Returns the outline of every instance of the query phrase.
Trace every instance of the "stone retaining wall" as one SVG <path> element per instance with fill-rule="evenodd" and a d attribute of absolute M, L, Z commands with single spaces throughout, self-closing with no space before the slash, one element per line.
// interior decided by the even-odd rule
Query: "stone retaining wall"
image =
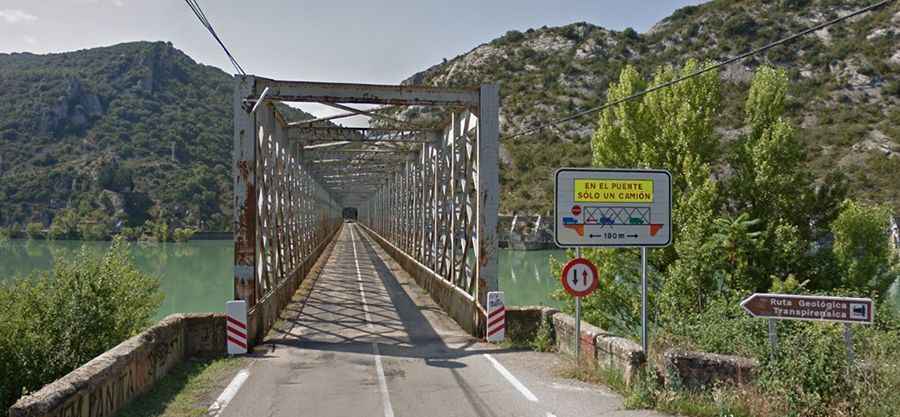
<path fill-rule="evenodd" d="M 100 417 L 111 416 L 132 399 L 147 391 L 175 365 L 189 356 L 216 356 L 225 354 L 225 315 L 220 313 L 203 314 L 173 314 L 138 335 L 129 339 L 38 391 L 22 398 L 9 409 L 9 417 Z"/>
<path fill-rule="evenodd" d="M 516 341 L 528 341 L 532 340 L 537 336 L 539 327 L 543 321 L 548 321 L 559 311 L 553 308 L 538 306 L 506 306 L 506 337 L 511 340 Z"/>
<path fill-rule="evenodd" d="M 475 336 L 480 338 L 484 336 L 485 314 L 475 301 L 473 297 L 443 279 L 415 259 L 411 257 L 376 233 L 361 223 L 356 223 L 371 237 L 416 281 L 419 286 L 426 290 L 437 304 L 466 331 Z"/>
<path fill-rule="evenodd" d="M 628 339 L 610 335 L 605 331 L 582 320 L 581 327 L 581 334 L 579 338 L 581 355 L 581 359 L 594 361 L 601 366 L 621 371 L 626 385 L 635 382 L 641 367 L 645 364 L 645 356 L 640 345 Z M 574 355 L 575 318 L 566 314 L 558 313 L 553 315 L 552 321 L 556 336 L 556 346 L 558 351 Z"/>
<path fill-rule="evenodd" d="M 663 354 L 662 370 L 667 384 L 673 384 L 692 389 L 707 387 L 720 383 L 739 385 L 751 382 L 759 365 L 757 361 L 752 359 L 735 356 L 677 350 L 669 350 Z"/>

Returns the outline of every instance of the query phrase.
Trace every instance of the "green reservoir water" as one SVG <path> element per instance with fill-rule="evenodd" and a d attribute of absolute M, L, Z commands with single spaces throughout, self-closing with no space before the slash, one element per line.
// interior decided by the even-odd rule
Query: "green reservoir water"
<path fill-rule="evenodd" d="M 132 243 L 131 248 L 132 255 L 141 270 L 159 277 L 165 298 L 157 314 L 157 319 L 176 312 L 199 312 L 224 311 L 224 302 L 231 298 L 233 281 L 232 275 L 233 245 L 231 241 L 192 241 L 185 243 Z M 559 281 L 550 275 L 548 261 L 551 256 L 561 259 L 566 255 L 563 250 L 523 251 L 501 250 L 499 259 L 500 287 L 504 291 L 508 305 L 544 305 L 558 307 L 560 303 L 550 298 L 550 293 L 559 288 Z M 0 243 L 0 280 L 51 270 L 54 259 L 72 259 L 81 249 L 100 256 L 109 248 L 110 242 L 50 241 L 10 240 Z M 900 281 L 892 287 L 892 295 L 900 306 Z"/>
<path fill-rule="evenodd" d="M 232 297 L 233 277 L 232 273 L 233 245 L 231 241 L 192 241 L 185 243 L 132 243 L 131 248 L 132 255 L 141 270 L 159 277 L 165 298 L 157 314 L 157 319 L 177 312 L 199 312 L 224 311 L 224 303 Z M 558 287 L 558 280 L 551 278 L 548 265 L 549 256 L 563 257 L 565 251 L 515 251 L 501 250 L 499 262 L 501 288 L 505 291 L 507 305 L 543 305 L 558 306 L 557 302 L 550 299 L 549 294 Z M 54 259 L 71 259 L 81 250 L 101 256 L 109 246 L 111 242 L 47 241 L 12 240 L 0 243 L 0 281 L 51 269 Z"/>

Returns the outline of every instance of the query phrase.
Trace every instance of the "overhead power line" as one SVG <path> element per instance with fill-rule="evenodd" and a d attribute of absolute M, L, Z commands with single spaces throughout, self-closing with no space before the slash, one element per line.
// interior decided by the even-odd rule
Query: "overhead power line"
<path fill-rule="evenodd" d="M 741 60 L 795 40 L 806 35 L 884 6 L 897 0 L 884 0 L 852 12 L 848 14 L 811 27 L 787 37 L 770 43 L 763 46 L 724 60 L 688 74 L 646 89 L 623 98 L 607 102 L 598 106 L 574 113 L 568 116 L 549 122 L 537 127 L 524 130 L 506 137 L 510 139 L 533 134 L 548 127 L 552 127 L 605 109 L 643 96 L 721 67 Z"/>
<path fill-rule="evenodd" d="M 234 57 L 220 38 L 205 15 L 197 0 L 184 0 L 192 10 L 201 23 L 209 32 L 222 48 L 236 71 L 242 75 L 246 75 L 246 73 Z"/>

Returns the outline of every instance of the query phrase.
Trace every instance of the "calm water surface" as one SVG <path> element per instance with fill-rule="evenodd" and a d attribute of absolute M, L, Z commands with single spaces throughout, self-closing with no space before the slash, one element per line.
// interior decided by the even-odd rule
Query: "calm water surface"
<path fill-rule="evenodd" d="M 224 303 L 232 297 L 232 277 L 233 245 L 231 241 L 191 241 L 186 243 L 132 243 L 131 248 L 132 255 L 141 270 L 159 277 L 165 298 L 157 314 L 157 319 L 176 312 L 199 312 L 224 311 Z M 501 287 L 505 292 L 508 305 L 559 305 L 548 296 L 558 285 L 558 280 L 551 278 L 548 265 L 549 256 L 562 257 L 565 251 L 533 251 L 529 252 L 501 250 L 499 262 Z M 0 280 L 51 270 L 55 258 L 71 259 L 82 250 L 100 256 L 110 247 L 110 242 L 52 241 L 10 240 L 0 243 Z"/>
<path fill-rule="evenodd" d="M 135 243 L 131 245 L 132 255 L 141 270 L 159 277 L 165 298 L 157 314 L 157 319 L 177 312 L 199 312 L 224 311 L 224 302 L 232 297 L 232 279 L 233 245 L 231 241 L 192 241 L 185 243 Z M 561 259 L 566 255 L 563 250 L 529 251 L 501 250 L 499 259 L 500 287 L 504 291 L 508 305 L 545 305 L 558 307 L 560 303 L 550 297 L 550 293 L 559 288 L 559 281 L 550 274 L 548 261 L 551 256 Z M 72 259 L 81 249 L 100 256 L 109 248 L 110 242 L 46 241 L 12 240 L 0 243 L 0 280 L 51 270 L 54 258 Z M 900 306 L 900 281 L 892 287 L 892 295 Z"/>

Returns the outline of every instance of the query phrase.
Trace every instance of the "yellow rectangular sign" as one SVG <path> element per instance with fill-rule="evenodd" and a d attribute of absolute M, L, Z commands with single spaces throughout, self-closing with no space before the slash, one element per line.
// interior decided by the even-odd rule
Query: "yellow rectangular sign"
<path fill-rule="evenodd" d="M 623 180 L 601 179 L 574 179 L 574 201 L 581 203 L 653 203 L 653 180 Z"/>

